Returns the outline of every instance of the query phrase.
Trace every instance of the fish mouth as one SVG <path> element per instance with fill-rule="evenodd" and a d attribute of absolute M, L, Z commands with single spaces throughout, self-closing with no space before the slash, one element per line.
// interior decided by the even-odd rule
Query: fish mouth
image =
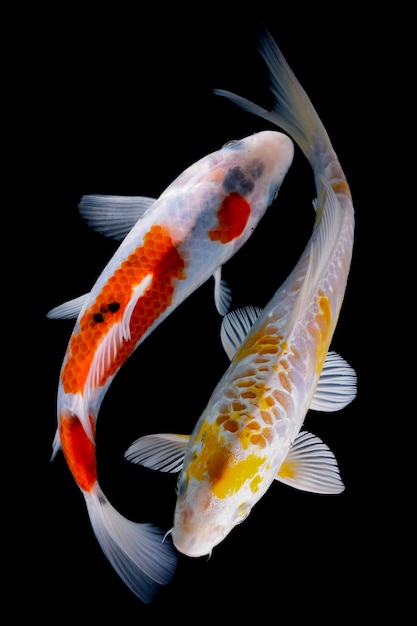
<path fill-rule="evenodd" d="M 191 558 L 200 558 L 206 556 L 208 560 L 211 556 L 212 550 L 212 548 L 207 550 L 203 549 L 204 550 L 198 549 L 186 548 L 182 546 L 178 546 L 174 541 L 175 548 L 184 555 Z"/>
<path fill-rule="evenodd" d="M 208 524 L 203 527 L 184 530 L 178 527 L 174 527 L 171 534 L 173 543 L 176 549 L 181 553 L 189 557 L 197 558 L 206 556 L 210 558 L 214 547 L 220 543 L 227 534 L 223 525 L 216 525 L 212 527 Z"/>
<path fill-rule="evenodd" d="M 208 560 L 211 556 L 214 545 L 210 544 L 204 544 L 200 542 L 194 538 L 190 541 L 186 539 L 179 539 L 173 536 L 173 543 L 175 547 L 178 551 L 186 556 L 193 558 L 205 557 L 206 556 Z"/>

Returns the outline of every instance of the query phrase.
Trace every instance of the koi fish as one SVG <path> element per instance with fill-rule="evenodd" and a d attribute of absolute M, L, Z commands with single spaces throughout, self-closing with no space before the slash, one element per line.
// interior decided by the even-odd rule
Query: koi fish
<path fill-rule="evenodd" d="M 340 494 L 344 488 L 334 456 L 322 440 L 302 429 L 308 409 L 327 411 L 339 410 L 354 399 L 356 392 L 356 373 L 337 353 L 329 350 L 344 297 L 351 262 L 354 234 L 354 212 L 350 190 L 343 171 L 326 131 L 311 102 L 269 33 L 264 31 L 259 48 L 269 69 L 275 103 L 272 111 L 267 111 L 249 101 L 228 92 L 215 90 L 243 108 L 283 128 L 299 146 L 313 169 L 317 196 L 313 203 L 316 215 L 312 234 L 294 269 L 276 292 L 263 311 L 247 310 L 227 314 L 221 331 L 222 343 L 232 361 L 221 378 L 190 436 L 169 434 L 149 435 L 134 442 L 125 453 L 127 459 L 155 469 L 172 472 L 179 471 L 172 540 L 178 551 L 192 557 L 209 555 L 237 524 L 243 521 L 276 479 L 302 490 L 326 494 Z"/>
<path fill-rule="evenodd" d="M 84 496 L 89 517 L 96 537 L 104 553 L 125 584 L 145 603 L 151 602 L 160 585 L 168 584 L 175 570 L 176 556 L 170 541 L 163 541 L 163 532 L 150 524 L 139 524 L 125 518 L 113 507 L 100 487 L 97 471 L 95 430 L 99 409 L 108 388 L 121 366 L 139 345 L 178 305 L 211 276 L 215 277 L 215 303 L 223 315 L 230 305 L 230 290 L 221 278 L 221 267 L 247 240 L 266 210 L 275 198 L 293 158 L 293 143 L 284 133 L 265 131 L 226 145 L 220 150 L 206 156 L 191 166 L 172 182 L 157 200 L 142 197 L 84 196 L 80 203 L 80 211 L 91 226 L 110 236 L 123 240 L 95 283 L 91 292 L 57 307 L 48 313 L 49 318 L 77 318 L 62 364 L 58 386 L 57 403 L 58 426 L 53 445 L 52 460 L 61 448 L 74 479 Z"/>

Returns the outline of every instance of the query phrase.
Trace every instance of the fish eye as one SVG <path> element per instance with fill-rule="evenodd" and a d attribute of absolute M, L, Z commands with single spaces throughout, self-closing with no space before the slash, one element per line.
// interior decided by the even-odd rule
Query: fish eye
<path fill-rule="evenodd" d="M 177 479 L 175 491 L 177 496 L 181 496 L 184 492 L 186 487 L 186 478 L 185 473 L 181 472 L 178 477 Z"/>
<path fill-rule="evenodd" d="M 245 520 L 251 512 L 251 508 L 248 504 L 244 504 L 239 507 L 235 513 L 236 523 L 239 524 Z"/>
<path fill-rule="evenodd" d="M 233 147 L 233 148 L 237 147 L 241 144 L 241 140 L 230 140 L 223 145 L 223 148 L 228 148 Z"/>

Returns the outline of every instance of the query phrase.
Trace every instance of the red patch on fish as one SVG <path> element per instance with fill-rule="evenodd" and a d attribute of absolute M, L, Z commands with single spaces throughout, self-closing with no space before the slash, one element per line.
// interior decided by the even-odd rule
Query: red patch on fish
<path fill-rule="evenodd" d="M 219 222 L 219 227 L 209 231 L 209 236 L 212 241 L 219 241 L 223 244 L 228 243 L 241 235 L 245 228 L 250 215 L 251 209 L 250 205 L 246 199 L 236 192 L 232 192 L 224 199 L 217 213 Z"/>
<path fill-rule="evenodd" d="M 61 378 L 64 392 L 75 394 L 83 390 L 95 356 L 101 343 L 116 324 L 120 324 L 136 287 L 148 276 L 152 275 L 152 281 L 138 300 L 130 319 L 130 338 L 117 343 L 116 352 L 113 358 L 103 361 L 106 365 L 100 372 L 100 379 L 97 383 L 100 387 L 118 370 L 135 348 L 140 339 L 172 302 L 175 288 L 175 281 L 185 279 L 185 264 L 174 245 L 169 231 L 163 227 L 155 225 L 145 236 L 143 244 L 133 251 L 107 281 L 94 303 L 82 316 L 79 330 L 71 337 Z"/>
<path fill-rule="evenodd" d="M 79 419 L 75 416 L 66 417 L 60 416 L 60 438 L 62 447 L 67 463 L 76 482 L 82 490 L 89 492 L 97 481 L 97 472 L 95 446 L 88 437 Z"/>

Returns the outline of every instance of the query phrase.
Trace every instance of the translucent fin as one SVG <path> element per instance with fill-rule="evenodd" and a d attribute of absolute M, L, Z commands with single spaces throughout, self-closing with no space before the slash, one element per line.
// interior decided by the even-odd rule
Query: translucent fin
<path fill-rule="evenodd" d="M 146 603 L 153 602 L 160 585 L 165 585 L 171 581 L 176 569 L 176 555 L 171 542 L 160 529 L 150 524 L 136 523 L 122 516 L 110 503 L 98 486 L 93 493 L 82 492 L 85 496 L 89 517 L 96 537 L 104 553 L 120 577 L 130 590 L 141 600 Z"/>
<path fill-rule="evenodd" d="M 310 408 L 317 411 L 331 412 L 341 410 L 351 402 L 356 397 L 357 389 L 357 378 L 354 370 L 340 355 L 333 351 L 329 351 L 326 358 L 320 377 Z"/>
<path fill-rule="evenodd" d="M 231 361 L 236 352 L 242 344 L 254 323 L 261 313 L 263 309 L 259 307 L 247 306 L 236 310 L 226 314 L 222 321 L 221 330 L 221 340 L 224 350 Z"/>
<path fill-rule="evenodd" d="M 52 462 L 61 448 L 61 443 L 59 434 L 59 430 L 57 429 L 53 440 L 51 457 L 50 460 Z"/>
<path fill-rule="evenodd" d="M 306 431 L 302 431 L 295 440 L 276 477 L 278 481 L 298 489 L 315 493 L 326 494 L 339 494 L 345 489 L 341 480 L 336 460 L 329 448 L 316 436 Z"/>
<path fill-rule="evenodd" d="M 226 281 L 222 280 L 221 275 L 222 268 L 220 266 L 213 275 L 215 283 L 214 294 L 216 308 L 220 315 L 224 316 L 229 310 L 232 299 L 232 295 L 231 290 Z"/>
<path fill-rule="evenodd" d="M 72 319 L 77 318 L 83 306 L 89 295 L 89 293 L 87 293 L 59 305 L 50 310 L 47 314 L 47 318 L 54 319 Z"/>
<path fill-rule="evenodd" d="M 310 161 L 312 157 L 312 152 L 317 144 L 317 136 L 326 150 L 330 147 L 330 141 L 327 133 L 308 96 L 286 61 L 282 53 L 268 31 L 264 28 L 261 34 L 259 48 L 269 70 L 270 82 L 270 88 L 275 100 L 273 110 L 269 111 L 244 98 L 225 90 L 217 89 L 213 93 L 227 98 L 241 108 L 271 122 L 286 131 L 299 146 Z"/>
<path fill-rule="evenodd" d="M 145 467 L 164 472 L 175 473 L 179 472 L 182 468 L 185 452 L 190 436 L 165 433 L 144 436 L 136 440 L 127 450 L 124 455 L 127 460 Z"/>
<path fill-rule="evenodd" d="M 143 196 L 125 196 L 103 195 L 84 195 L 81 199 L 78 207 L 81 215 L 92 229 L 108 237 L 118 240 L 122 240 L 128 233 L 136 223 L 148 210 L 154 203 L 156 199 Z"/>

